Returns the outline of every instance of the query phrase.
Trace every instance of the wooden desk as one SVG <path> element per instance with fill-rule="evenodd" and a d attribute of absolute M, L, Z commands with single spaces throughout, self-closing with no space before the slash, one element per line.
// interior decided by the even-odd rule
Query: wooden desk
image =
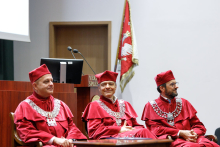
<path fill-rule="evenodd" d="M 76 145 L 76 147 L 96 147 L 94 146 L 103 147 L 114 147 L 118 146 L 123 147 L 127 146 L 132 147 L 170 147 L 172 140 L 166 139 L 159 139 L 141 140 L 126 140 L 108 139 L 105 139 L 101 140 L 96 140 L 78 141 L 74 142 L 74 145 Z"/>

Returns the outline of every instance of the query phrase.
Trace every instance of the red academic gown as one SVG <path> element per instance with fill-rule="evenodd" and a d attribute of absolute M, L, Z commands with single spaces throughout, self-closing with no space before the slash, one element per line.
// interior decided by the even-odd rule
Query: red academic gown
<path fill-rule="evenodd" d="M 116 122 L 116 118 L 108 114 L 101 106 L 97 101 L 96 101 L 89 103 L 85 109 L 82 118 L 83 121 L 87 121 L 87 125 L 88 135 L 90 139 L 98 139 L 112 137 L 132 137 L 132 136 L 136 137 L 151 138 L 155 139 L 157 137 L 153 134 L 146 128 L 145 129 L 143 125 L 138 124 L 136 120 L 137 116 L 137 115 L 133 108 L 129 102 L 124 101 L 125 107 L 125 115 L 121 118 L 122 122 L 120 126 L 118 126 Z M 116 100 L 114 104 L 112 101 L 108 99 L 101 95 L 100 100 L 103 103 L 114 112 L 120 112 L 120 109 L 118 100 Z M 135 128 L 136 129 L 131 131 L 120 133 L 119 132 L 124 123 L 125 119 L 127 122 L 127 126 L 131 126 Z"/>
<path fill-rule="evenodd" d="M 53 137 L 62 137 L 62 136 L 68 139 L 87 139 L 80 131 L 75 125 L 72 120 L 73 115 L 72 114 L 69 108 L 64 102 L 60 101 L 60 110 L 58 114 L 55 118 L 57 126 L 48 126 L 46 118 L 40 114 L 30 106 L 27 102 L 23 101 L 22 101 L 18 106 L 15 112 L 15 116 L 14 121 L 17 127 L 17 132 L 23 142 L 28 143 L 41 141 L 44 145 L 45 144 Z M 38 106 L 42 109 L 46 111 L 52 111 L 54 108 L 54 98 L 55 97 L 51 96 L 47 99 L 43 98 L 34 92 L 32 95 L 26 98 L 31 100 Z"/>
<path fill-rule="evenodd" d="M 176 147 L 176 146 L 180 147 L 185 146 L 190 146 L 195 147 L 200 146 L 204 146 L 209 147 L 218 146 L 217 144 L 211 141 L 210 141 L 203 136 L 206 132 L 206 129 L 203 124 L 198 118 L 196 115 L 197 112 L 193 106 L 186 100 L 182 98 L 181 97 L 182 103 L 182 109 L 180 113 L 177 117 L 174 118 L 174 126 L 172 126 L 167 123 L 167 119 L 164 118 L 158 115 L 154 110 L 149 101 L 145 106 L 142 116 L 142 120 L 144 120 L 146 124 L 146 125 L 157 137 L 162 139 L 167 137 L 169 134 L 175 141 L 170 145 Z M 155 100 L 159 108 L 164 112 L 172 112 L 175 110 L 176 106 L 176 98 L 172 99 L 170 103 L 162 97 L 160 96 L 159 98 Z M 196 143 L 190 142 L 183 139 L 177 137 L 179 130 L 190 130 L 192 129 L 198 134 L 198 138 Z"/>

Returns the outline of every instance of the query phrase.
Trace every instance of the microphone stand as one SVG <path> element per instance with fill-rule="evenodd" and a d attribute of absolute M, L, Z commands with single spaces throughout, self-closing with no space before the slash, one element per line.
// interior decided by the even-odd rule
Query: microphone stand
<path fill-rule="evenodd" d="M 67 49 L 70 51 L 71 51 L 73 58 L 76 59 L 74 55 L 71 47 L 69 45 Z M 82 74 L 84 75 L 83 71 Z"/>
<path fill-rule="evenodd" d="M 96 74 L 90 65 L 81 53 L 76 49 L 74 49 L 73 52 L 75 53 L 79 53 L 83 58 L 89 66 L 91 70 L 92 70 L 95 75 L 96 75 Z"/>
<path fill-rule="evenodd" d="M 72 55 L 74 59 L 76 59 L 72 51 L 71 49 L 71 51 Z"/>

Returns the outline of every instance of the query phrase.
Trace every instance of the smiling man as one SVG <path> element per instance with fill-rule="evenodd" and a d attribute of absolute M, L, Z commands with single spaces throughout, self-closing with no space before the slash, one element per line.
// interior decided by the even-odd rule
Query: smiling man
<path fill-rule="evenodd" d="M 171 145 L 173 147 L 180 147 L 184 146 L 191 147 L 201 147 L 205 146 L 208 147 L 219 146 L 215 143 L 210 141 L 203 136 L 205 134 L 206 130 L 203 124 L 196 115 L 197 112 L 193 106 L 185 99 L 176 97 L 178 95 L 177 90 L 179 88 L 171 70 L 169 70 L 156 75 L 155 80 L 157 85 L 157 89 L 160 94 L 159 98 L 155 100 L 148 102 L 145 106 L 142 116 L 142 120 L 144 120 L 147 126 L 158 138 L 163 139 L 170 135 L 174 140 Z"/>
<path fill-rule="evenodd" d="M 29 77 L 32 84 L 34 90 L 33 94 L 28 97 L 23 101 L 19 104 L 15 112 L 15 117 L 14 121 L 16 125 L 18 134 L 23 142 L 27 143 L 36 142 L 40 141 L 43 142 L 44 146 L 48 146 L 52 147 L 53 146 L 72 147 L 73 139 L 87 139 L 79 130 L 74 124 L 72 120 L 73 116 L 68 106 L 63 102 L 57 99 L 52 96 L 54 88 L 52 75 L 45 64 L 29 72 Z"/>
<path fill-rule="evenodd" d="M 116 89 L 116 80 L 118 73 L 113 72 L 109 71 L 104 72 L 96 75 L 99 85 L 99 90 L 101 93 L 100 99 L 96 101 L 89 103 L 86 108 L 83 114 L 82 119 L 87 122 L 87 126 L 88 134 L 90 139 L 99 139 L 111 137 L 134 137 L 151 138 L 155 140 L 156 136 L 152 134 L 149 130 L 142 125 L 138 124 L 136 120 L 137 115 L 132 106 L 127 102 L 123 100 L 119 100 L 114 94 Z"/>

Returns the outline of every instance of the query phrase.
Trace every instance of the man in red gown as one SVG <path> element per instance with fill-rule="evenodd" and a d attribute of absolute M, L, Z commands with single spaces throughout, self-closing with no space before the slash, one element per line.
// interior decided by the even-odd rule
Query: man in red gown
<path fill-rule="evenodd" d="M 89 103 L 85 109 L 82 117 L 83 121 L 87 122 L 88 135 L 90 139 L 98 139 L 112 137 L 135 137 L 150 138 L 154 139 L 157 137 L 153 134 L 146 128 L 142 125 L 138 124 L 136 120 L 137 115 L 130 103 L 123 100 L 119 100 L 114 95 L 116 88 L 116 84 L 115 84 L 118 73 L 113 72 L 109 71 L 104 72 L 96 75 L 99 85 L 99 90 L 101 93 L 100 99 L 96 101 Z"/>
<path fill-rule="evenodd" d="M 178 83 L 175 79 L 171 70 L 164 72 L 157 75 L 155 78 L 156 83 L 158 87 L 157 89 L 160 94 L 159 98 L 155 100 L 148 102 L 145 106 L 142 116 L 142 120 L 144 120 L 148 128 L 159 138 L 166 138 L 169 134 L 174 140 L 170 146 L 176 146 L 180 147 L 184 146 L 191 147 L 200 147 L 204 146 L 209 147 L 218 146 L 217 144 L 205 138 L 206 129 L 203 124 L 196 115 L 197 112 L 193 106 L 185 99 L 176 97 L 178 95 L 177 91 L 178 87 Z"/>
<path fill-rule="evenodd" d="M 51 74 L 46 65 L 45 64 L 29 72 L 29 77 L 32 84 L 34 90 L 33 94 L 28 97 L 23 101 L 19 104 L 15 112 L 15 117 L 14 122 L 17 128 L 17 132 L 23 142 L 28 143 L 41 141 L 45 146 L 55 146 L 72 147 L 73 139 L 87 139 L 80 131 L 75 125 L 72 120 L 73 116 L 68 106 L 63 102 L 57 99 L 52 96 L 54 87 L 53 83 L 53 79 Z"/>

